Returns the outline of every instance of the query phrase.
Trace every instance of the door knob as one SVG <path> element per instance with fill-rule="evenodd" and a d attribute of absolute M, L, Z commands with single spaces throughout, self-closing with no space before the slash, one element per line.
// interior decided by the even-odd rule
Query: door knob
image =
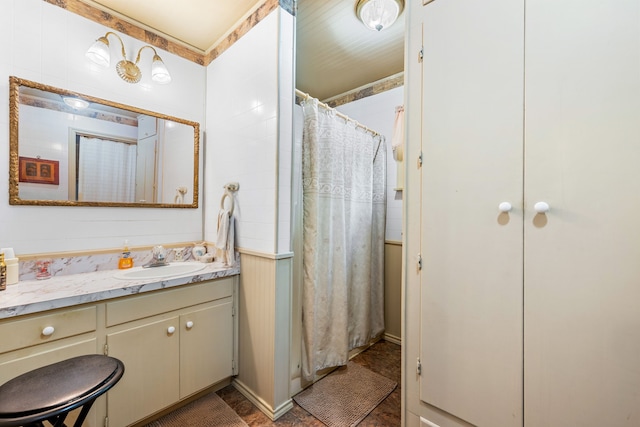
<path fill-rule="evenodd" d="M 534 209 L 535 211 L 540 214 L 544 214 L 550 210 L 550 207 L 548 203 L 541 201 L 536 203 L 535 202 Z"/>
<path fill-rule="evenodd" d="M 169 334 L 173 334 L 175 332 L 175 328 L 174 326 L 170 326 L 169 328 L 168 326 L 167 333 Z"/>
<path fill-rule="evenodd" d="M 507 213 L 511 211 L 512 209 L 512 205 L 508 202 L 501 202 L 498 208 L 500 212 Z"/>
<path fill-rule="evenodd" d="M 191 329 L 194 325 L 195 324 L 191 321 L 187 321 L 186 323 L 186 327 L 187 329 Z"/>
<path fill-rule="evenodd" d="M 42 331 L 42 335 L 45 336 L 49 336 L 53 334 L 55 330 L 53 326 L 46 326 Z"/>

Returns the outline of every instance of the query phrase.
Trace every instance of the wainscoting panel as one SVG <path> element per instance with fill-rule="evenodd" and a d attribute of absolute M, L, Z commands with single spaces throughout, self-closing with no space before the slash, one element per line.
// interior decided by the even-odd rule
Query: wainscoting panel
<path fill-rule="evenodd" d="M 239 374 L 233 382 L 237 389 L 263 412 L 273 420 L 285 413 L 293 406 L 289 393 L 288 375 L 289 370 L 290 308 L 291 256 L 250 253 L 241 250 L 241 268 L 239 298 Z"/>
<path fill-rule="evenodd" d="M 386 241 L 385 246 L 385 328 L 385 339 L 400 345 L 402 338 L 401 331 L 402 309 L 401 305 L 402 289 L 402 246 L 401 242 Z"/>

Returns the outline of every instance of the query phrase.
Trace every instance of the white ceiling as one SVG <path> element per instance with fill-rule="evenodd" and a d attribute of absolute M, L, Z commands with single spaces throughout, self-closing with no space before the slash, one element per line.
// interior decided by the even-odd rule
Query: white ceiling
<path fill-rule="evenodd" d="M 299 0 L 297 18 L 296 87 L 321 100 L 337 95 L 403 71 L 404 63 L 404 11 L 397 22 L 387 29 L 379 32 L 368 29 L 357 18 L 355 14 L 356 0 Z"/>
<path fill-rule="evenodd" d="M 397 73 L 403 70 L 404 38 L 404 11 L 397 23 L 382 32 L 370 31 L 356 19 L 355 12 L 355 0 L 298 0 L 297 20 L 296 87 L 322 100 L 345 92 Z M 258 0 L 84 0 L 84 2 L 143 28 L 147 28 L 174 41 L 179 42 L 200 53 L 207 52 L 217 45 L 222 38 L 262 2 Z"/>

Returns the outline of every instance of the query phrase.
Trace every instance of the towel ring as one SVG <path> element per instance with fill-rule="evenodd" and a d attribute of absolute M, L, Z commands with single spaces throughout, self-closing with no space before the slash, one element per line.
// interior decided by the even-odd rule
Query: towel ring
<path fill-rule="evenodd" d="M 224 203 L 226 198 L 230 198 L 230 203 L 229 216 L 233 215 L 234 207 L 234 201 L 233 194 L 227 191 L 226 190 L 221 199 L 220 208 L 222 210 L 224 210 Z"/>

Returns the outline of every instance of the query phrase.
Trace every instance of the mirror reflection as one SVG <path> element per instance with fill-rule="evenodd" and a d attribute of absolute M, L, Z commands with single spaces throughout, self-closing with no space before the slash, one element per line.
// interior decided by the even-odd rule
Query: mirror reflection
<path fill-rule="evenodd" d="M 10 77 L 10 163 L 10 204 L 102 206 L 197 207 L 198 183 L 199 124 L 17 78 Z"/>

